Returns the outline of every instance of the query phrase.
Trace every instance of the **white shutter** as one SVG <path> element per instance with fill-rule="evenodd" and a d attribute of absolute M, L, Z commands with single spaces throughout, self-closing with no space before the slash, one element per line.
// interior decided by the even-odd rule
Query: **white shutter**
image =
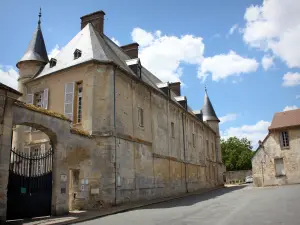
<path fill-rule="evenodd" d="M 69 118 L 69 119 L 73 121 L 73 111 L 74 93 L 74 82 L 69 83 L 65 84 L 65 89 L 64 106 L 64 115 Z"/>
<path fill-rule="evenodd" d="M 43 97 L 43 108 L 48 109 L 48 95 L 49 89 L 48 88 L 44 90 Z"/>
<path fill-rule="evenodd" d="M 27 96 L 26 103 L 29 104 L 33 104 L 33 96 L 35 95 L 31 94 L 27 94 Z"/>

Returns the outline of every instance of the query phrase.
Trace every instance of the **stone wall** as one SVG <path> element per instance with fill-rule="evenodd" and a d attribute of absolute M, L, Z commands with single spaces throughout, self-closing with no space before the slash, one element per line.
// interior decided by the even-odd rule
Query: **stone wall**
<path fill-rule="evenodd" d="M 187 112 L 175 102 L 154 91 L 142 83 L 131 78 L 117 70 L 115 79 L 116 89 L 116 133 L 118 134 L 117 143 L 117 172 L 119 179 L 117 198 L 117 203 L 175 195 L 189 191 L 189 192 L 205 188 L 217 186 L 223 183 L 223 178 L 219 176 L 221 163 L 217 161 L 216 145 L 218 147 L 216 133 L 206 124 Z M 140 126 L 138 119 L 138 109 L 143 108 L 144 120 L 143 126 Z M 172 136 L 171 127 L 171 123 L 174 123 L 174 133 Z"/>
<path fill-rule="evenodd" d="M 9 175 L 10 152 L 11 146 L 12 136 L 13 114 L 12 108 L 16 98 L 20 97 L 17 95 L 2 89 L 0 89 L 0 223 L 4 225 L 6 218 L 6 214 L 7 192 L 7 187 Z"/>
<path fill-rule="evenodd" d="M 240 170 L 238 171 L 226 171 L 225 175 L 226 183 L 229 184 L 233 182 L 245 181 L 246 176 L 248 176 L 252 175 L 252 170 Z"/>
<path fill-rule="evenodd" d="M 263 143 L 264 149 L 261 147 L 255 155 L 252 160 L 252 167 L 253 179 L 254 185 L 259 186 L 290 184 L 296 183 L 300 183 L 300 153 L 299 149 L 300 143 L 300 128 L 292 128 L 288 130 L 290 143 L 290 147 L 286 149 L 282 149 L 280 145 L 279 135 L 281 131 L 272 131 Z M 285 176 L 276 176 L 274 160 L 274 159 L 278 158 L 283 158 L 284 168 L 285 172 Z"/>

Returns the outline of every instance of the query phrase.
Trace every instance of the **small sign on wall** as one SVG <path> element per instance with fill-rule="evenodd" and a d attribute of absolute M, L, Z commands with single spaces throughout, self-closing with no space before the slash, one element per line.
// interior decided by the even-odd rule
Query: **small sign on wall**
<path fill-rule="evenodd" d="M 92 195 L 96 195 L 100 193 L 100 192 L 99 188 L 93 188 L 92 187 L 91 192 Z"/>
<path fill-rule="evenodd" d="M 65 194 L 66 193 L 66 189 L 67 188 L 63 187 L 61 189 L 61 194 Z"/>
<path fill-rule="evenodd" d="M 67 182 L 67 175 L 63 174 L 60 175 L 61 182 Z"/>
<path fill-rule="evenodd" d="M 80 190 L 83 191 L 85 190 L 85 185 L 83 183 L 80 187 Z"/>

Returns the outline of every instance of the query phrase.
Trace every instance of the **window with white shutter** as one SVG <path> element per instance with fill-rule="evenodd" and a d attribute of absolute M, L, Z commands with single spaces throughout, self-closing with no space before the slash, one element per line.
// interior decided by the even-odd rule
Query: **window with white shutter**
<path fill-rule="evenodd" d="M 48 100 L 49 96 L 48 98 L 49 89 L 48 88 L 44 90 L 43 95 L 43 108 L 48 109 Z"/>
<path fill-rule="evenodd" d="M 27 96 L 26 103 L 29 104 L 33 104 L 34 98 L 33 99 L 34 95 L 32 94 L 27 94 Z"/>
<path fill-rule="evenodd" d="M 69 119 L 73 121 L 73 112 L 74 94 L 74 82 L 69 83 L 65 84 L 65 89 L 64 106 L 64 115 L 69 118 Z"/>

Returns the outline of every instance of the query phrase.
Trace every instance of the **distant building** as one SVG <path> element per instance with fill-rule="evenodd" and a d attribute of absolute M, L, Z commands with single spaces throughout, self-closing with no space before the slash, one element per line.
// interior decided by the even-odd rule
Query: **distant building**
<path fill-rule="evenodd" d="M 256 187 L 257 186 L 278 185 L 300 183 L 300 108 L 295 110 L 275 113 L 270 127 L 269 128 L 269 133 L 265 138 L 258 148 L 256 153 L 252 159 L 252 163 L 253 181 Z"/>

